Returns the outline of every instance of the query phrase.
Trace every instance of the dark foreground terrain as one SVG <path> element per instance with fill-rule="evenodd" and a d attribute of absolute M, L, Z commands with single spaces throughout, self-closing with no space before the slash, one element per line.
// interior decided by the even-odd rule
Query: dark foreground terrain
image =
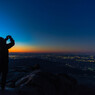
<path fill-rule="evenodd" d="M 25 59 L 15 59 L 17 60 L 12 59 L 10 60 L 9 69 L 9 73 L 7 79 L 7 88 L 4 92 L 0 91 L 1 94 L 2 92 L 2 95 L 37 95 L 95 95 L 95 85 L 94 78 L 95 72 L 89 71 L 85 71 L 78 69 L 70 67 L 60 63 L 54 62 L 49 61 L 47 60 L 36 58 L 29 58 Z M 14 93 L 16 94 L 13 94 Z"/>

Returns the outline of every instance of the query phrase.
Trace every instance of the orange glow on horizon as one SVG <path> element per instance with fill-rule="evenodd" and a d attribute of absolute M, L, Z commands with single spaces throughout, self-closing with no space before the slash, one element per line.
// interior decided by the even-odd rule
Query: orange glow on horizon
<path fill-rule="evenodd" d="M 70 49 L 72 50 L 68 49 L 64 48 L 65 49 L 51 48 L 46 47 L 32 46 L 22 46 L 18 45 L 20 46 L 15 46 L 10 49 L 9 48 L 9 52 L 20 53 L 81 53 L 92 52 L 90 51 L 78 50 L 74 50 Z"/>
<path fill-rule="evenodd" d="M 10 49 L 9 48 L 9 52 L 13 52 L 16 53 L 14 52 L 23 53 L 43 53 L 56 52 L 63 52 L 53 48 L 51 48 L 40 47 L 34 46 L 15 46 L 13 47 Z"/>
<path fill-rule="evenodd" d="M 16 46 L 12 47 L 10 50 L 9 48 L 9 52 L 35 52 L 36 50 L 36 48 L 35 47 L 23 46 Z"/>

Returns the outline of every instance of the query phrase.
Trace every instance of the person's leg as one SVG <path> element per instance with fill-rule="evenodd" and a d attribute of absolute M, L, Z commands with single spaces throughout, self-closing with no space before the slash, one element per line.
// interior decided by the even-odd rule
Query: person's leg
<path fill-rule="evenodd" d="M 7 73 L 8 72 L 2 72 L 2 73 L 1 86 L 2 90 L 6 89 L 5 88 L 6 81 Z"/>

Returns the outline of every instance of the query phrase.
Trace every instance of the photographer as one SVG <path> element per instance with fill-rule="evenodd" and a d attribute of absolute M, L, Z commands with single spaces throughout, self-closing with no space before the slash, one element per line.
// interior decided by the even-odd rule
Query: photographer
<path fill-rule="evenodd" d="M 4 90 L 5 88 L 6 81 L 6 77 L 8 72 L 8 68 L 9 56 L 8 57 L 9 54 L 8 49 L 10 49 L 13 45 L 14 47 L 15 43 L 13 39 L 9 34 L 5 39 L 1 37 L 0 38 L 0 72 L 2 76 L 1 81 L 1 89 Z M 7 45 L 7 40 L 10 39 L 10 43 L 8 44 Z"/>

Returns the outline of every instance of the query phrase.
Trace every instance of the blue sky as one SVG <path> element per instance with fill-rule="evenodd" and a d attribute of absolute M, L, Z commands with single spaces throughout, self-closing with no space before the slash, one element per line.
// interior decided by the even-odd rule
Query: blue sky
<path fill-rule="evenodd" d="M 32 46 L 38 46 L 46 48 L 53 48 L 57 50 L 58 51 L 66 51 L 64 50 L 71 51 L 88 51 L 95 52 L 95 42 L 94 44 L 95 36 L 95 1 L 93 0 L 34 0 L 36 1 L 28 0 L 0 0 L 0 36 L 2 36 L 4 37 L 9 34 L 13 36 L 17 44 L 17 45 L 22 44 Z"/>

